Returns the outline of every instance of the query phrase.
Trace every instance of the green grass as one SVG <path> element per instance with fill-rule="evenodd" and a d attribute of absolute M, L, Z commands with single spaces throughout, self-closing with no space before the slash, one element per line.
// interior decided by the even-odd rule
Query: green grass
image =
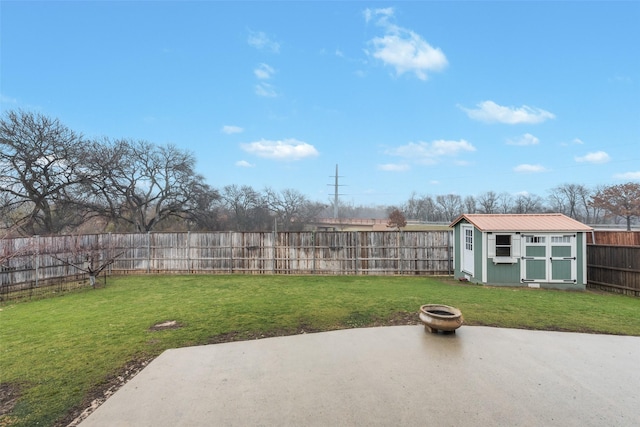
<path fill-rule="evenodd" d="M 54 298 L 0 306 L 0 383 L 21 386 L 21 397 L 11 413 L 0 417 L 0 425 L 33 426 L 54 425 L 132 360 L 155 357 L 166 349 L 221 341 L 230 336 L 241 339 L 352 327 L 360 327 L 383 324 L 399 312 L 416 313 L 421 304 L 438 303 L 456 306 L 462 310 L 466 324 L 631 335 L 640 336 L 640 299 L 616 295 L 519 288 L 492 288 L 422 277 L 337 276 L 132 276 L 110 279 L 106 288 L 82 290 Z M 169 320 L 178 321 L 182 328 L 162 331 L 149 331 L 154 324 Z"/>

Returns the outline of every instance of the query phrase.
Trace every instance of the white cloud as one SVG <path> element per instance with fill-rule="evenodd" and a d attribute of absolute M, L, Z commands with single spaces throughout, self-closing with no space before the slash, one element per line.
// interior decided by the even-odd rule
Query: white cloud
<path fill-rule="evenodd" d="M 6 96 L 2 94 L 0 94 L 0 103 L 13 104 L 17 104 L 17 99 Z"/>
<path fill-rule="evenodd" d="M 626 180 L 640 180 L 640 171 L 635 171 L 637 172 L 628 172 L 616 174 L 614 176 L 615 179 Z"/>
<path fill-rule="evenodd" d="M 492 101 L 484 101 L 476 105 L 477 109 L 470 109 L 463 107 L 459 107 L 472 119 L 488 123 L 522 124 L 520 123 L 532 124 L 541 123 L 547 120 L 556 118 L 554 114 L 545 110 L 524 105 L 521 107 L 508 107 L 499 105 Z"/>
<path fill-rule="evenodd" d="M 377 167 L 379 170 L 393 172 L 402 172 L 410 170 L 410 166 L 406 164 L 382 164 Z"/>
<path fill-rule="evenodd" d="M 245 130 L 241 127 L 232 125 L 226 125 L 222 127 L 221 132 L 227 134 L 234 134 L 241 133 Z"/>
<path fill-rule="evenodd" d="M 250 31 L 247 41 L 249 45 L 261 50 L 266 50 L 270 51 L 274 53 L 279 53 L 280 48 L 280 44 L 277 42 L 272 40 L 266 33 L 262 32 L 256 32 Z"/>
<path fill-rule="evenodd" d="M 606 152 L 602 151 L 598 151 L 596 152 L 591 152 L 579 157 L 575 157 L 575 161 L 581 163 L 592 163 L 597 164 L 606 163 L 610 161 L 610 156 Z"/>
<path fill-rule="evenodd" d="M 561 142 L 560 145 L 562 146 L 579 145 L 583 145 L 584 143 L 581 139 L 577 138 L 574 138 L 572 141 L 568 142 Z"/>
<path fill-rule="evenodd" d="M 389 17 L 394 15 L 394 10 L 391 6 L 387 8 L 383 8 L 371 9 L 368 8 L 363 11 L 363 15 L 366 23 L 369 23 L 374 16 L 380 16 L 380 21 L 382 21 Z"/>
<path fill-rule="evenodd" d="M 235 163 L 235 165 L 239 167 L 250 168 L 256 166 L 244 160 L 240 160 Z"/>
<path fill-rule="evenodd" d="M 373 51 L 367 53 L 377 59 L 381 60 L 385 65 L 389 65 L 395 68 L 397 75 L 401 75 L 407 72 L 412 72 L 421 80 L 427 80 L 427 72 L 442 71 L 448 64 L 446 57 L 439 48 L 434 48 L 418 34 L 408 29 L 396 25 L 389 22 L 394 13 L 393 8 L 371 10 L 367 8 L 364 12 L 365 21 L 368 22 L 377 16 L 376 24 L 384 29 L 385 34 L 381 37 L 376 37 L 369 41 Z"/>
<path fill-rule="evenodd" d="M 274 86 L 270 84 L 264 82 L 258 83 L 255 88 L 255 93 L 260 96 L 267 97 L 277 97 L 278 95 L 276 90 Z"/>
<path fill-rule="evenodd" d="M 314 146 L 305 142 L 292 139 L 279 140 L 275 141 L 262 139 L 262 140 L 254 142 L 241 144 L 241 148 L 246 152 L 257 156 L 276 160 L 291 161 L 299 160 L 310 157 L 317 157 L 319 153 Z"/>
<path fill-rule="evenodd" d="M 255 76 L 259 79 L 264 80 L 270 79 L 275 72 L 275 71 L 272 67 L 267 64 L 263 63 L 261 63 L 254 71 Z"/>
<path fill-rule="evenodd" d="M 516 139 L 508 139 L 507 142 L 508 145 L 524 146 L 535 145 L 539 144 L 539 139 L 533 135 L 529 133 L 527 133 Z"/>
<path fill-rule="evenodd" d="M 524 173 L 536 173 L 545 172 L 546 170 L 547 169 L 543 166 L 538 164 L 537 165 L 527 164 L 522 164 L 517 166 L 513 169 L 515 172 Z"/>
<path fill-rule="evenodd" d="M 385 151 L 386 154 L 402 157 L 410 159 L 422 164 L 434 164 L 440 161 L 441 157 L 453 157 L 457 156 L 463 152 L 473 152 L 477 149 L 471 144 L 465 140 L 454 141 L 442 140 L 438 140 L 431 142 L 423 142 L 411 143 Z"/>

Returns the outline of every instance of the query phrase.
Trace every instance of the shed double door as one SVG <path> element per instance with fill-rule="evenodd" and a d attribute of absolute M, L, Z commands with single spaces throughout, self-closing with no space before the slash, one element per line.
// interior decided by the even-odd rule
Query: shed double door
<path fill-rule="evenodd" d="M 577 279 L 576 235 L 524 235 L 522 240 L 523 244 L 522 269 L 522 282 L 570 282 L 575 283 Z"/>

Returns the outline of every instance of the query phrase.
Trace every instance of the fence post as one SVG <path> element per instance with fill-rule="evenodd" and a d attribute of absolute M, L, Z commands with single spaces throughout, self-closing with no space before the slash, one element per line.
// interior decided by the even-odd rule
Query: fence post
<path fill-rule="evenodd" d="M 452 233 L 455 233 L 455 231 L 450 231 L 452 232 L 447 232 L 447 258 L 448 272 L 449 274 L 453 274 L 452 261 L 453 256 L 452 251 L 452 245 L 451 241 Z"/>
<path fill-rule="evenodd" d="M 187 231 L 186 251 L 186 258 L 188 273 L 192 273 L 192 269 L 190 255 L 190 231 L 191 230 Z"/>
<path fill-rule="evenodd" d="M 272 274 L 275 274 L 276 270 L 277 256 L 276 257 L 277 245 L 277 240 L 278 236 L 277 231 L 277 220 L 278 219 L 274 220 L 274 229 L 272 232 L 272 237 L 273 235 L 272 242 Z"/>
<path fill-rule="evenodd" d="M 403 232 L 399 228 L 398 233 L 398 268 L 399 274 L 403 274 L 403 258 L 402 254 L 403 250 Z"/>
<path fill-rule="evenodd" d="M 35 286 L 37 289 L 39 282 L 39 274 L 40 252 L 40 237 L 41 236 L 38 235 L 34 236 L 36 240 L 36 246 L 35 267 Z"/>
<path fill-rule="evenodd" d="M 312 254 L 312 274 L 316 274 L 316 232 L 314 229 L 311 233 Z"/>
<path fill-rule="evenodd" d="M 234 265 L 233 248 L 234 248 L 233 244 L 234 234 L 233 232 L 229 232 L 229 237 L 230 235 L 229 242 L 229 256 L 230 260 L 229 271 L 231 273 L 233 273 L 234 269 Z"/>
<path fill-rule="evenodd" d="M 151 246 L 150 235 L 150 231 L 148 231 L 147 234 L 147 274 L 151 273 L 150 272 L 151 266 Z"/>
<path fill-rule="evenodd" d="M 108 257 L 107 259 L 111 260 L 113 255 L 113 249 L 112 234 L 110 231 L 107 235 L 108 239 L 107 251 Z M 111 262 L 108 267 L 107 271 L 105 272 L 105 276 L 108 275 L 112 275 L 113 262 Z"/>
<path fill-rule="evenodd" d="M 354 246 L 355 244 L 354 253 L 354 260 L 355 264 L 354 269 L 355 274 L 358 275 L 360 274 L 359 253 L 360 251 L 360 231 L 356 231 L 355 234 L 355 239 Z"/>

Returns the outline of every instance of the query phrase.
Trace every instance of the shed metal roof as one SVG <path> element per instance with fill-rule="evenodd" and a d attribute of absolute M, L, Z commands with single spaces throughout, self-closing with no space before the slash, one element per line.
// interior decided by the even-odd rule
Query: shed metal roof
<path fill-rule="evenodd" d="M 546 214 L 462 214 L 451 223 L 449 227 L 453 227 L 461 221 L 465 220 L 472 224 L 481 231 L 490 231 L 494 232 L 501 231 L 508 232 L 512 231 L 519 232 L 583 232 L 592 231 L 592 228 L 578 221 L 559 213 L 550 213 Z"/>

